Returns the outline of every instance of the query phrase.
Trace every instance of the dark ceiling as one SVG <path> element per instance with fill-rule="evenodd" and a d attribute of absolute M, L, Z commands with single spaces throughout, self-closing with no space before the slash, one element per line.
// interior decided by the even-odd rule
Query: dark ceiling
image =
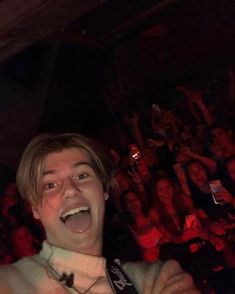
<path fill-rule="evenodd" d="M 234 64 L 235 40 L 235 0 L 111 0 L 107 1 L 103 0 L 20 0 L 1 0 L 0 5 L 1 16 L 0 21 L 0 62 L 5 61 L 27 48 L 31 49 L 33 44 L 40 44 L 42 39 L 51 44 L 59 43 L 61 47 L 73 47 L 72 51 L 75 55 L 79 46 L 88 51 L 92 50 L 103 56 L 111 54 L 119 92 L 112 93 L 108 99 L 113 107 L 120 106 L 126 100 L 132 104 L 139 99 L 138 104 L 146 103 L 155 98 L 156 94 L 174 88 L 176 84 L 189 81 L 195 78 L 197 80 L 203 75 L 223 67 L 227 68 Z M 33 61 L 33 65 L 39 58 L 31 54 Z M 103 63 L 101 69 L 104 74 L 107 69 Z M 18 67 L 22 73 L 22 61 Z M 13 61 L 14 72 L 17 67 Z M 71 60 L 79 58 L 74 55 Z M 27 49 L 25 55 L 30 55 Z M 66 56 L 71 55 L 66 50 Z M 26 58 L 21 58 L 24 63 Z"/>
<path fill-rule="evenodd" d="M 191 50 L 205 51 L 205 58 L 211 55 L 206 51 L 213 51 L 234 50 L 235 30 L 234 0 L 119 0 L 101 1 L 95 0 L 20 0 L 1 0 L 0 5 L 1 16 L 0 21 L 0 62 L 6 59 L 34 43 L 46 38 L 62 39 L 68 42 L 81 43 L 88 46 L 102 48 L 115 45 L 126 38 L 142 33 L 146 40 L 152 47 L 152 51 L 161 49 L 163 53 L 170 48 L 176 51 L 182 51 L 189 56 Z"/>
<path fill-rule="evenodd" d="M 8 131 L 7 137 L 2 135 L 2 146 L 6 146 L 5 156 L 8 161 L 16 161 L 10 154 L 16 151 L 15 145 L 20 149 L 41 123 L 43 130 L 58 128 L 65 130 L 88 130 L 90 134 L 97 134 L 97 129 L 112 123 L 125 111 L 131 112 L 136 109 L 143 109 L 154 101 L 164 101 L 172 106 L 176 96 L 175 85 L 193 77 L 198 80 L 202 74 L 208 71 L 215 73 L 220 66 L 226 69 L 235 63 L 235 0 L 58 0 L 0 0 L 0 40 L 1 108 L 0 124 Z M 22 128 L 17 118 L 22 112 Z M 103 77 L 105 87 L 99 87 Z"/>

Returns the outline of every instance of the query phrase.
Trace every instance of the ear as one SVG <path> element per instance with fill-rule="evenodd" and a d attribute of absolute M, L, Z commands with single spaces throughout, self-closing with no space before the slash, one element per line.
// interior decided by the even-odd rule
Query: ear
<path fill-rule="evenodd" d="M 104 199 L 107 200 L 109 199 L 109 195 L 106 191 L 104 194 Z"/>
<path fill-rule="evenodd" d="M 37 208 L 34 206 L 32 206 L 32 210 L 33 216 L 35 219 L 39 220 L 40 218 Z"/>

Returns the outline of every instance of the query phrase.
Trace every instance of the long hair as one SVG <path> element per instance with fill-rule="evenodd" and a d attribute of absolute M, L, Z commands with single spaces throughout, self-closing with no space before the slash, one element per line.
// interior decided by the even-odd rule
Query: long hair
<path fill-rule="evenodd" d="M 184 221 L 184 216 L 182 219 L 181 215 L 186 211 L 186 207 L 185 207 L 180 195 L 175 187 L 173 182 L 171 178 L 167 176 L 158 176 L 153 179 L 151 185 L 151 196 L 153 205 L 153 209 L 156 209 L 158 214 L 160 224 L 166 227 L 168 231 L 175 232 L 177 229 L 172 219 L 172 218 L 171 214 L 170 216 L 165 205 L 161 200 L 158 194 L 157 195 L 156 187 L 159 182 L 165 180 L 169 182 L 172 186 L 173 190 L 172 201 L 172 203 L 175 208 L 176 212 L 181 220 L 181 225 L 182 225 Z"/>
<path fill-rule="evenodd" d="M 127 204 L 127 200 L 126 198 L 128 193 L 134 193 L 137 197 L 139 200 L 141 204 L 141 210 L 144 216 L 147 216 L 148 214 L 148 209 L 146 204 L 142 201 L 140 196 L 139 195 L 136 191 L 132 189 L 127 189 L 129 190 L 124 191 L 121 196 L 120 202 L 122 207 L 123 215 L 123 220 L 127 222 L 128 224 L 133 225 L 134 223 L 134 219 L 130 212 L 127 209 L 127 207 L 126 202 Z"/>

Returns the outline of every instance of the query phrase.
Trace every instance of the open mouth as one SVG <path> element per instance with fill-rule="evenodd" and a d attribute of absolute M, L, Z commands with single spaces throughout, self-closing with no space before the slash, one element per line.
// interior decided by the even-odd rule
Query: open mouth
<path fill-rule="evenodd" d="M 74 232 L 78 232 L 80 233 L 86 231 L 89 227 L 91 223 L 91 210 L 89 206 L 81 206 L 69 210 L 64 213 L 60 216 L 60 220 L 65 224 L 66 228 Z"/>
<path fill-rule="evenodd" d="M 85 213 L 83 212 L 87 213 L 90 213 L 90 208 L 87 206 L 82 206 L 80 207 L 74 208 L 66 212 L 60 216 L 61 221 L 65 223 L 70 217 L 76 215 L 74 214 Z"/>

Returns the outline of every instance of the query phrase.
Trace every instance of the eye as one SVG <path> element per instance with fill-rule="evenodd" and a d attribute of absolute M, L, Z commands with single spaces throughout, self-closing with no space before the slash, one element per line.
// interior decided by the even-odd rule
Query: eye
<path fill-rule="evenodd" d="M 50 183 L 46 183 L 44 186 L 44 190 L 50 190 L 55 188 L 56 186 L 57 188 L 57 184 L 53 182 L 48 182 Z"/>
<path fill-rule="evenodd" d="M 84 172 L 85 173 L 80 173 L 75 176 L 74 178 L 77 180 L 82 180 L 87 178 L 88 176 L 89 178 L 89 174 Z"/>

